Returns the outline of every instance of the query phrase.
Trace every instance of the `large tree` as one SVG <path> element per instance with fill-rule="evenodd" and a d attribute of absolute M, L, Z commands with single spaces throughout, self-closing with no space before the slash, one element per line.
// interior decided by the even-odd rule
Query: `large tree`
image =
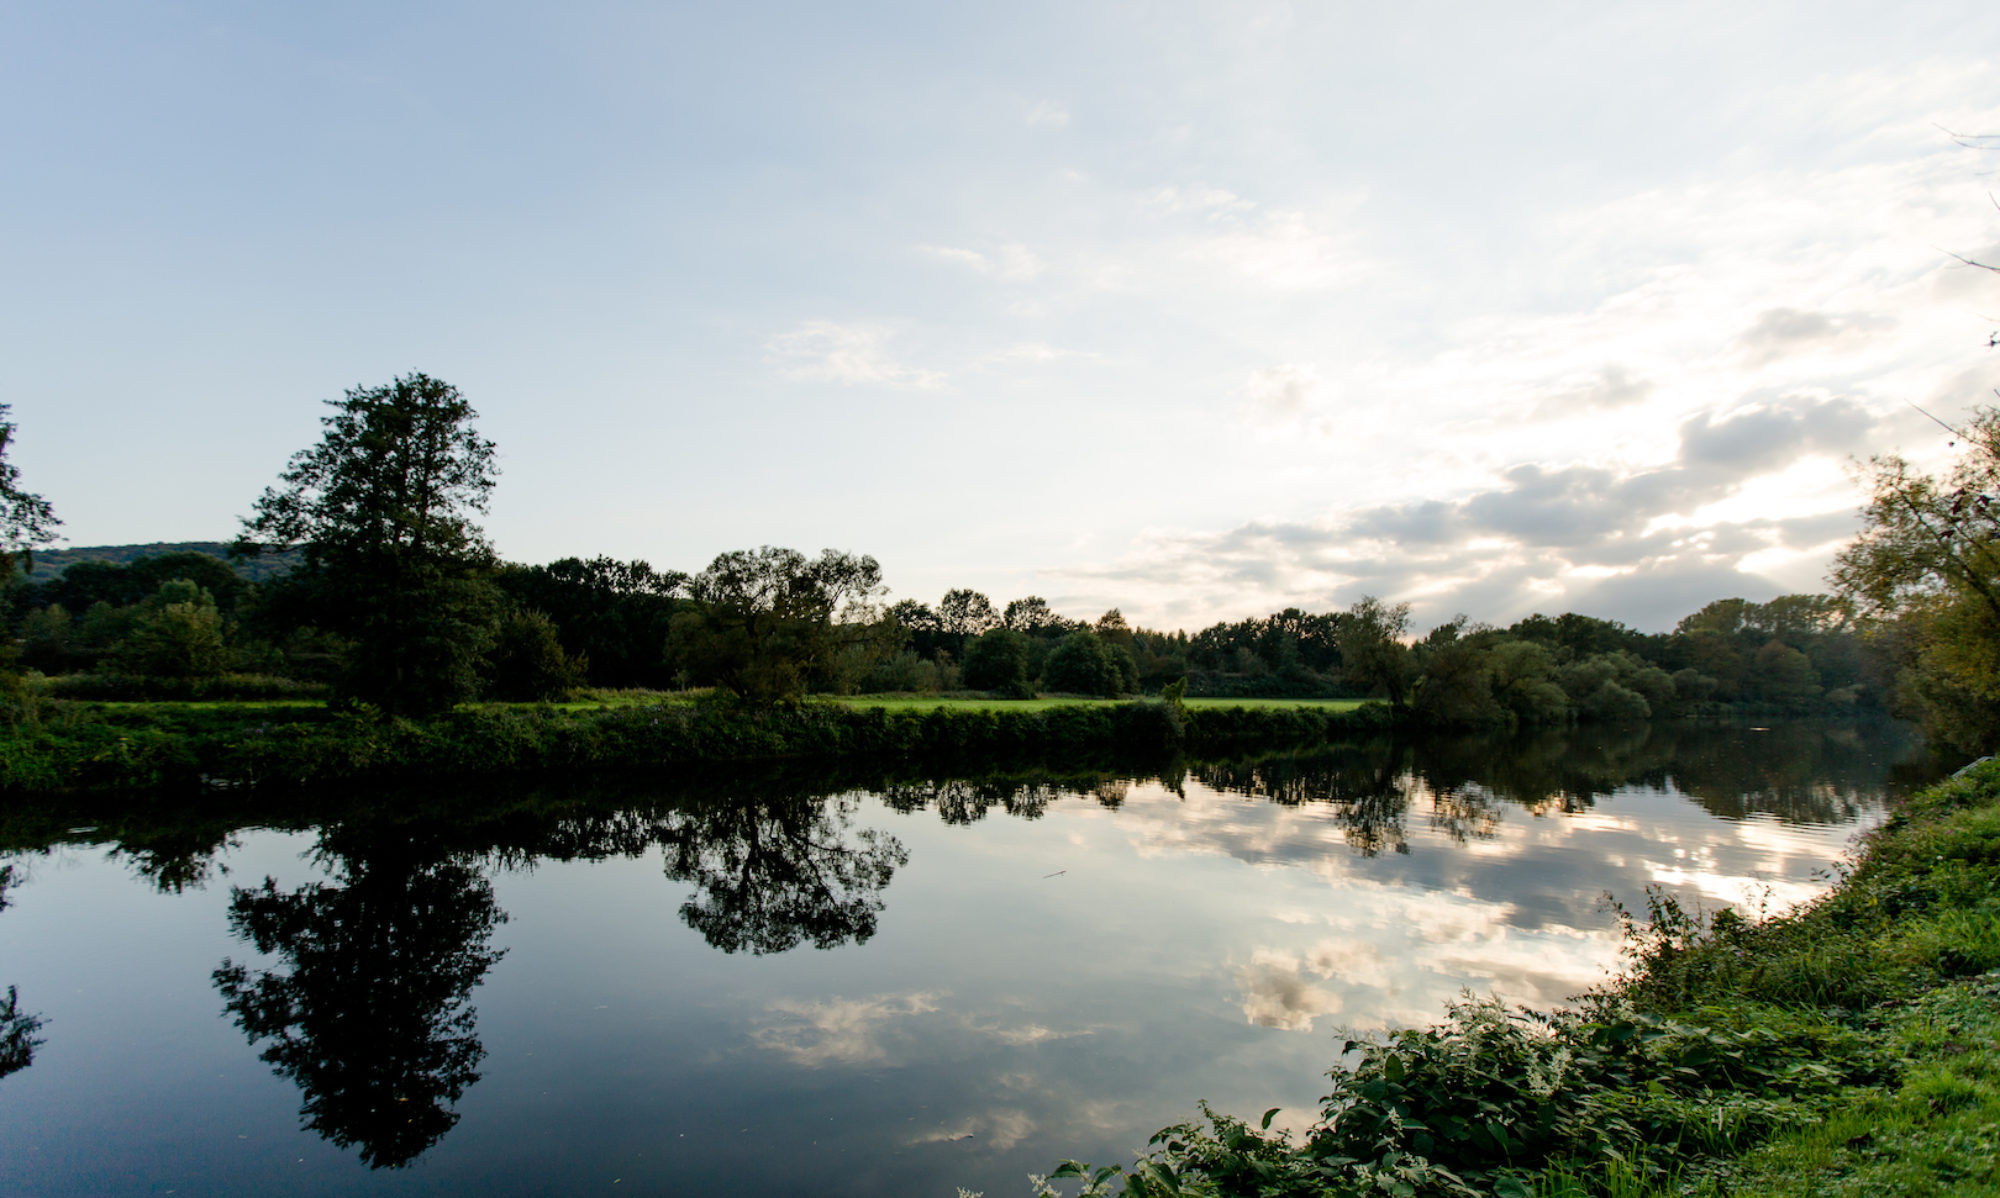
<path fill-rule="evenodd" d="M 1987 751 L 2000 742 L 2000 409 L 1981 406 L 1953 438 L 1961 456 L 1943 476 L 1927 475 L 1897 454 L 1872 460 L 1871 498 L 1863 510 L 1864 530 L 1837 558 L 1831 580 L 1841 594 L 1877 620 L 1894 620 L 1902 660 L 1899 693 L 1921 713 L 1930 732 L 1969 751 Z"/>
<path fill-rule="evenodd" d="M 1405 640 L 1409 631 L 1410 604 L 1406 603 L 1386 604 L 1371 595 L 1352 605 L 1337 626 L 1336 638 L 1348 682 L 1384 694 L 1395 708 L 1404 708 L 1416 676 L 1416 662 Z"/>
<path fill-rule="evenodd" d="M 417 372 L 384 386 L 355 388 L 330 404 L 320 443 L 293 456 L 277 487 L 266 489 L 238 544 L 247 549 L 300 546 L 305 560 L 292 585 L 303 589 L 313 621 L 353 642 L 341 693 L 397 713 L 419 714 L 443 709 L 472 695 L 494 624 L 493 553 L 474 517 L 484 512 L 495 480 L 494 445 L 471 426 L 476 413 L 456 387 Z"/>
<path fill-rule="evenodd" d="M 56 530 L 61 524 L 47 500 L 36 494 L 25 491 L 20 484 L 18 467 L 6 459 L 16 431 L 9 405 L 0 402 L 0 567 L 10 567 L 14 558 L 19 555 L 32 569 L 32 550 L 54 543 L 57 538 Z"/>

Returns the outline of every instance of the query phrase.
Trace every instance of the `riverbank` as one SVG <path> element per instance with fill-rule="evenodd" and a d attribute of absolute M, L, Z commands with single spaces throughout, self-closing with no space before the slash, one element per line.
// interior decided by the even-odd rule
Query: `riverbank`
<path fill-rule="evenodd" d="M 896 708 L 819 701 L 786 708 L 750 708 L 718 699 L 590 708 L 492 706 L 463 709 L 424 720 L 386 719 L 374 714 L 292 705 L 46 703 L 0 738 L 0 790 L 77 791 L 191 787 L 230 788 L 347 780 L 378 780 L 629 769 L 698 763 L 885 755 L 1057 762 L 1080 757 L 1162 757 L 1181 752 L 1220 754 L 1308 747 L 1389 728 L 1394 717 L 1384 705 L 1178 708 L 1163 701 L 1059 704 L 1018 709 L 944 706 Z"/>
<path fill-rule="evenodd" d="M 2000 1195 L 2000 848 L 2000 763 L 1987 762 L 1911 798 L 1865 840 L 1835 886 L 1813 904 L 1756 924 L 1725 910 L 1708 919 L 1655 892 L 1643 916 L 1627 915 L 1628 974 L 1565 1011 L 1529 1016 L 1468 999 L 1438 1025 L 1348 1044 L 1320 1122 L 1301 1144 L 1223 1114 L 1160 1132 L 1153 1153 L 1128 1170 L 1067 1164 L 1052 1176 L 1084 1179 L 1084 1193 L 1326 1196 L 1396 1193 L 1422 1198 L 1665 1198 L 1669 1195 Z"/>

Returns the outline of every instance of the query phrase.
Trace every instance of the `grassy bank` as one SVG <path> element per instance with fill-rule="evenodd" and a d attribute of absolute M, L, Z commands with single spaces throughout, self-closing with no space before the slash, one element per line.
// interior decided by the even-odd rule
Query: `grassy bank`
<path fill-rule="evenodd" d="M 1112 704 L 1122 701 L 1066 696 L 1046 696 L 1028 700 L 1016 700 L 930 695 L 861 695 L 842 697 L 837 700 L 852 707 L 926 711 L 936 709 L 1009 711 L 1046 710 L 1059 706 Z M 1372 701 L 1359 699 L 1213 698 L 1190 698 L 1182 699 L 1183 707 L 1190 711 L 1241 708 L 1252 710 L 1313 710 L 1337 712 L 1352 711 Z"/>
<path fill-rule="evenodd" d="M 2000 763 L 1988 763 L 1912 798 L 1868 837 L 1834 887 L 1812 905 L 1756 924 L 1724 912 L 1708 919 L 1654 893 L 1643 915 L 1628 917 L 1629 974 L 1564 1011 L 1531 1015 L 1468 999 L 1438 1025 L 1348 1044 L 1319 1122 L 1300 1143 L 1223 1114 L 1160 1132 L 1151 1153 L 1127 1169 L 1065 1164 L 1045 1193 L 1076 1177 L 1085 1194 L 1276 1196 L 1408 1195 L 1412 1198 L 1664 1198 L 1668 1195 L 2000 1195 Z"/>
<path fill-rule="evenodd" d="M 754 709 L 713 698 L 562 707 L 481 706 L 423 720 L 388 719 L 312 706 L 232 704 L 46 704 L 0 739 L 0 789 L 22 791 L 289 785 L 303 782 L 631 769 L 704 762 L 881 755 L 1044 762 L 1108 756 L 1155 760 L 1181 752 L 1219 754 L 1306 747 L 1386 728 L 1392 717 L 1380 704 L 1349 708 L 1203 708 L 1182 712 L 1161 701 L 899 708 L 818 702 L 787 708 Z"/>

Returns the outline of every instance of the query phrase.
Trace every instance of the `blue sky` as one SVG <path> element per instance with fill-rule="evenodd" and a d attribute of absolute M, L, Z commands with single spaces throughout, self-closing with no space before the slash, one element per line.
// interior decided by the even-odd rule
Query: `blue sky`
<path fill-rule="evenodd" d="M 1658 628 L 1710 598 L 1817 588 L 1857 504 L 1850 459 L 1893 449 L 1934 461 L 1945 447 L 1910 401 L 1950 418 L 1991 397 L 2000 279 L 1956 265 L 1945 251 L 2000 257 L 1995 155 L 1940 132 L 2000 133 L 2000 12 L 1988 5 L 1526 6 L 1192 5 L 829 6 L 76 4 L 0 4 L 0 399 L 14 404 L 24 481 L 54 502 L 72 545 L 226 537 L 342 389 L 421 369 L 461 386 L 503 455 L 489 533 L 514 561 L 604 553 L 693 570 L 721 550 L 769 543 L 874 553 L 896 595 L 931 600 L 952 585 L 1178 627 L 1379 595 L 1493 621 L 1570 607 Z"/>

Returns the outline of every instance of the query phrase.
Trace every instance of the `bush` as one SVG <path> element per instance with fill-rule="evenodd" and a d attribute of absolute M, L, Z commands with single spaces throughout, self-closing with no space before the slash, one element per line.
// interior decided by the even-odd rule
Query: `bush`
<path fill-rule="evenodd" d="M 493 696 L 512 701 L 557 701 L 569 698 L 582 684 L 587 674 L 587 661 L 579 655 L 569 655 L 562 649 L 554 623 L 540 611 L 517 609 L 501 620 L 495 647 L 490 656 L 490 689 Z"/>
<path fill-rule="evenodd" d="M 875 694 L 898 693 L 936 693 L 940 688 L 939 671 L 935 664 L 924 659 L 912 650 L 903 649 L 880 660 L 862 677 L 860 688 L 863 692 Z"/>

